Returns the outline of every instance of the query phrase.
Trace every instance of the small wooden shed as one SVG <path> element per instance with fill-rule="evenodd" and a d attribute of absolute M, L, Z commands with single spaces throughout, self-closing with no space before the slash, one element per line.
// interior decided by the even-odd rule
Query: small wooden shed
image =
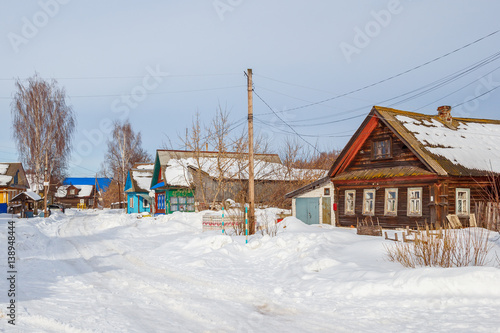
<path fill-rule="evenodd" d="M 25 192 L 22 192 L 13 197 L 11 200 L 12 203 L 16 202 L 19 203 L 19 213 L 21 213 L 21 218 L 32 217 L 33 217 L 33 211 L 35 202 L 41 201 L 42 199 L 39 195 L 33 192 L 29 191 Z"/>
<path fill-rule="evenodd" d="M 316 181 L 287 194 L 286 194 L 285 198 L 292 198 L 292 215 L 296 217 L 307 224 L 335 224 L 333 204 L 334 200 L 334 190 L 333 185 L 329 177 L 325 177 Z"/>

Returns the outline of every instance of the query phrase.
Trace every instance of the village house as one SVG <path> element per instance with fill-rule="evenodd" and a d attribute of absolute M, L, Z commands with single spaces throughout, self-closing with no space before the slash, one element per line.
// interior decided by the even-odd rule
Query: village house
<path fill-rule="evenodd" d="M 226 152 L 222 154 L 211 151 L 201 151 L 157 150 L 150 189 L 155 191 L 155 214 L 167 214 L 177 211 L 190 211 L 208 209 L 215 204 L 219 204 L 229 199 L 240 202 L 245 200 L 248 189 L 248 155 L 244 153 Z M 261 202 L 271 195 L 279 184 L 303 178 L 306 173 L 315 179 L 324 176 L 325 170 L 316 170 L 286 169 L 277 154 L 255 154 L 254 160 L 255 190 L 255 202 Z"/>
<path fill-rule="evenodd" d="M 57 202 L 62 204 L 68 208 L 90 208 L 99 206 L 99 202 L 94 200 L 99 200 L 101 194 L 105 192 L 111 182 L 111 178 L 74 177 L 69 178 L 65 178 L 62 186 L 59 186 L 55 195 Z"/>
<path fill-rule="evenodd" d="M 0 213 L 8 213 L 8 206 L 11 199 L 18 194 L 25 191 L 30 187 L 27 180 L 25 171 L 21 163 L 0 163 Z"/>
<path fill-rule="evenodd" d="M 127 214 L 135 213 L 152 212 L 152 197 L 150 197 L 150 189 L 153 172 L 154 164 L 150 163 L 139 163 L 134 165 L 132 169 L 128 173 L 124 191 L 127 197 Z"/>
<path fill-rule="evenodd" d="M 498 145 L 500 134 L 500 121 L 496 120 L 461 118 L 453 117 L 449 106 L 439 106 L 437 115 L 429 115 L 375 106 L 352 137 L 329 171 L 329 175 L 335 187 L 336 223 L 340 226 L 356 226 L 356 222 L 366 219 L 390 228 L 421 225 L 426 222 L 435 223 L 445 223 L 448 215 L 456 215 L 464 226 L 469 225 L 470 214 L 477 212 L 478 203 L 484 201 L 491 184 L 490 177 L 493 173 L 500 173 L 500 150 Z"/>

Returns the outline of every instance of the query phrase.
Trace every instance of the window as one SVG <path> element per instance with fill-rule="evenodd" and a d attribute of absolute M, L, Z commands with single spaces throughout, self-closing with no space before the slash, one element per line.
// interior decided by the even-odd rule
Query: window
<path fill-rule="evenodd" d="M 129 208 L 133 208 L 134 206 L 134 199 L 135 198 L 131 197 L 129 199 Z"/>
<path fill-rule="evenodd" d="M 324 188 L 324 194 L 325 196 L 329 196 L 330 194 L 330 188 Z"/>
<path fill-rule="evenodd" d="M 419 188 L 408 188 L 408 206 L 407 215 L 410 216 L 422 216 L 422 189 L 421 187 Z"/>
<path fill-rule="evenodd" d="M 164 210 L 165 208 L 165 195 L 163 192 L 162 194 L 158 194 L 157 199 L 157 209 L 160 210 Z"/>
<path fill-rule="evenodd" d="M 363 210 L 363 214 L 366 215 L 372 215 L 372 217 L 375 213 L 375 189 L 365 189 L 364 191 Z"/>
<path fill-rule="evenodd" d="M 398 197 L 398 189 L 396 188 L 390 188 L 385 190 L 385 205 L 384 214 L 386 215 L 395 216 L 397 215 Z"/>
<path fill-rule="evenodd" d="M 470 189 L 464 188 L 457 188 L 456 191 L 456 214 L 460 216 L 465 216 L 469 215 L 470 209 Z"/>
<path fill-rule="evenodd" d="M 391 152 L 391 141 L 390 139 L 386 139 L 384 140 L 374 141 L 372 144 L 372 159 L 376 160 L 377 159 L 385 159 L 390 158 L 392 157 Z"/>
<path fill-rule="evenodd" d="M 145 199 L 143 197 L 143 208 L 148 208 L 150 207 L 149 202 Z"/>
<path fill-rule="evenodd" d="M 354 215 L 355 213 L 355 197 L 356 191 L 354 190 L 346 190 L 345 193 L 345 214 L 350 215 Z"/>
<path fill-rule="evenodd" d="M 171 197 L 170 200 L 170 208 L 172 212 L 179 211 L 187 212 L 190 211 L 195 211 L 194 202 L 194 197 Z"/>
<path fill-rule="evenodd" d="M 194 212 L 195 210 L 195 204 L 194 197 L 188 197 L 187 200 L 187 211 L 189 211 Z"/>
<path fill-rule="evenodd" d="M 69 194 L 71 195 L 75 195 L 75 189 L 70 189 Z"/>

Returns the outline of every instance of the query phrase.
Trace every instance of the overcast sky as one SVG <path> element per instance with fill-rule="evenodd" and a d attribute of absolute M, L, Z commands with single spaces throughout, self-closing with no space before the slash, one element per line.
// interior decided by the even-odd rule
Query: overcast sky
<path fill-rule="evenodd" d="M 254 0 L 124 1 L 41 0 L 37 1 L 2 1 L 0 11 L 0 48 L 2 56 L 0 76 L 0 106 L 3 129 L 0 133 L 0 162 L 18 161 L 11 130 L 11 98 L 14 93 L 14 78 L 27 78 L 37 72 L 45 79 L 55 78 L 66 90 L 69 103 L 76 113 L 78 125 L 69 172 L 71 176 L 94 176 L 104 157 L 109 124 L 113 120 L 129 118 L 134 129 L 142 133 L 144 148 L 152 154 L 170 140 L 173 148 L 183 148 L 180 139 L 197 111 L 207 123 L 220 105 L 228 110 L 236 132 L 246 127 L 247 99 L 245 70 L 252 67 L 254 75 L 256 131 L 268 137 L 277 152 L 286 135 L 301 134 L 300 141 L 305 140 L 323 150 L 342 149 L 374 104 L 434 115 L 439 105 L 451 105 L 455 116 L 499 119 L 500 86 L 500 63 L 496 54 L 500 49 L 499 1 L 490 0 L 474 1 L 420 1 Z M 279 113 L 280 121 L 268 107 Z"/>

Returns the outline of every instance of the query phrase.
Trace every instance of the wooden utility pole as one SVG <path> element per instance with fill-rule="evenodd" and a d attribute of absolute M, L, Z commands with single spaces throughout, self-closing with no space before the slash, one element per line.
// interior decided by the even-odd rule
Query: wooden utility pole
<path fill-rule="evenodd" d="M 248 147 L 249 151 L 248 155 L 249 161 L 249 202 L 249 206 L 248 217 L 250 229 L 249 231 L 250 235 L 255 233 L 255 208 L 254 199 L 255 195 L 254 190 L 254 158 L 253 135 L 253 94 L 252 73 L 252 69 L 248 69 L 247 76 L 248 102 Z"/>

